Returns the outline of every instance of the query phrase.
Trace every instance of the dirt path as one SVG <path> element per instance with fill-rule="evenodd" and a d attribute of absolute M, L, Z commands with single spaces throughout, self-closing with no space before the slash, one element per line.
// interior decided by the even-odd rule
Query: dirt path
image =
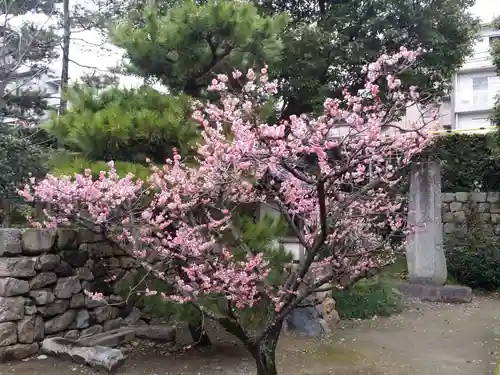
<path fill-rule="evenodd" d="M 500 343 L 494 336 L 500 337 L 500 300 L 482 297 L 476 297 L 473 303 L 465 305 L 454 305 L 413 303 L 410 308 L 401 314 L 390 318 L 380 318 L 362 322 L 344 322 L 328 341 L 322 342 L 284 335 L 279 347 L 280 373 L 294 375 L 479 375 L 492 375 Z M 172 374 L 195 375 L 241 375 L 254 374 L 253 362 L 242 349 L 226 337 L 219 337 L 219 343 L 216 348 L 202 352 L 192 350 L 184 354 L 172 356 L 152 351 L 145 356 L 134 356 L 119 370 L 118 375 L 168 375 Z M 85 367 L 51 359 L 42 360 L 32 359 L 25 362 L 9 365 L 0 365 L 0 375 L 52 375 L 97 374 Z"/>

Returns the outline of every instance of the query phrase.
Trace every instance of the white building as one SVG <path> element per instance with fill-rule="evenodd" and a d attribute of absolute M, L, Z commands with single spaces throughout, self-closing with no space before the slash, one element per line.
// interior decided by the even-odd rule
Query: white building
<path fill-rule="evenodd" d="M 11 93 L 20 96 L 23 91 L 39 91 L 45 98 L 46 96 L 47 105 L 54 108 L 59 105 L 60 97 L 60 79 L 50 72 L 33 76 L 33 72 L 25 70 L 25 72 L 21 71 L 16 71 L 15 75 L 13 75 L 13 79 L 5 86 L 4 94 Z M 2 118 L 2 122 L 10 122 L 12 123 L 17 121 L 17 119 L 11 118 Z M 48 119 L 49 113 L 47 112 L 40 120 Z"/>
<path fill-rule="evenodd" d="M 455 75 L 453 83 L 453 90 L 451 94 L 451 128 L 455 130 L 469 130 L 493 126 L 489 118 L 495 99 L 496 95 L 500 93 L 500 78 L 496 74 L 490 51 L 492 41 L 496 39 L 500 39 L 500 31 L 494 30 L 489 26 L 485 25 L 482 29 L 475 45 L 473 55 L 468 58 L 459 72 Z M 445 112 L 444 107 L 441 112 Z"/>

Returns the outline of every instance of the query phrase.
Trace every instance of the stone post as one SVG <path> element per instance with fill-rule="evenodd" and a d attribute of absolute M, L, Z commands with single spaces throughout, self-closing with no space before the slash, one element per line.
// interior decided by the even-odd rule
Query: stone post
<path fill-rule="evenodd" d="M 443 229 L 441 207 L 441 179 L 439 162 L 430 161 L 413 165 L 411 170 L 409 200 L 408 224 L 412 229 L 408 235 L 406 252 L 410 284 L 427 284 L 439 286 L 445 284 L 447 277 L 447 270 L 445 256 L 443 248 Z"/>

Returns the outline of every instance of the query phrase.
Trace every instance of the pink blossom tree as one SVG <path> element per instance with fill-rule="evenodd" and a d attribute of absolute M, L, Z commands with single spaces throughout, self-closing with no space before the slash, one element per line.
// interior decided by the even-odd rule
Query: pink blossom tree
<path fill-rule="evenodd" d="M 216 321 L 242 342 L 255 359 L 258 375 L 276 375 L 275 350 L 285 316 L 314 293 L 345 287 L 366 276 L 368 271 L 385 266 L 393 260 L 395 251 L 382 229 L 388 226 L 394 231 L 404 230 L 404 219 L 400 203 L 389 192 L 413 158 L 430 143 L 429 126 L 420 122 L 401 128 L 394 124 L 407 107 L 418 102 L 421 95 L 415 87 L 406 87 L 397 75 L 416 65 L 420 52 L 402 49 L 395 55 L 384 55 L 366 67 L 367 79 L 365 89 L 353 96 L 346 88 L 343 100 L 325 100 L 323 113 L 316 117 L 305 114 L 277 124 L 266 124 L 263 119 L 264 109 L 280 83 L 269 80 L 267 69 L 217 76 L 210 87 L 221 99 L 216 103 L 196 103 L 193 117 L 201 124 L 203 141 L 199 146 L 197 163 L 187 164 L 178 153 L 161 168 L 154 167 L 149 181 L 136 181 L 132 175 L 119 177 L 110 162 L 110 170 L 93 179 L 89 171 L 74 177 L 47 176 L 43 181 L 33 181 L 20 193 L 28 199 L 51 203 L 43 225 L 51 227 L 78 223 L 100 228 L 131 251 L 154 277 L 173 284 L 172 292 L 160 294 L 166 300 L 192 304 L 207 317 Z M 305 251 L 304 260 L 296 267 L 279 269 L 278 281 L 270 282 L 271 265 L 268 253 L 250 248 L 242 238 L 235 220 L 243 205 L 270 204 L 278 210 Z M 153 253 L 162 260 L 163 268 L 157 268 L 146 260 Z M 257 311 L 260 317 L 249 324 L 248 315 Z M 381 101 L 381 90 L 386 100 Z"/>

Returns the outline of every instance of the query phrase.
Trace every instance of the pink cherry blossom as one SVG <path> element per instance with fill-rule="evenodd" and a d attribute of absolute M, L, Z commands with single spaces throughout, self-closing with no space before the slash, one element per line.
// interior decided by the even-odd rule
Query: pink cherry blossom
<path fill-rule="evenodd" d="M 171 294 L 160 293 L 161 297 L 177 302 L 197 302 L 204 296 L 219 296 L 237 309 L 251 307 L 264 298 L 272 302 L 279 321 L 298 302 L 327 283 L 342 289 L 346 280 L 355 280 L 370 270 L 391 261 L 394 251 L 381 232 L 387 225 L 393 230 L 404 230 L 404 221 L 401 203 L 387 191 L 400 181 L 400 172 L 431 142 L 430 125 L 418 123 L 406 130 L 392 126 L 402 109 L 415 104 L 419 99 L 418 88 L 406 84 L 397 75 L 416 64 L 421 51 L 402 49 L 394 55 L 384 54 L 366 67 L 367 83 L 355 96 L 346 88 L 343 99 L 325 99 L 322 115 L 316 117 L 309 115 L 293 116 L 276 124 L 264 122 L 258 115 L 270 96 L 276 94 L 280 84 L 269 78 L 267 68 L 232 73 L 232 79 L 240 81 L 239 90 L 232 89 L 227 75 L 220 74 L 212 80 L 209 90 L 217 92 L 220 98 L 216 103 L 194 103 L 193 118 L 200 124 L 202 141 L 199 145 L 196 165 L 187 164 L 178 152 L 161 167 L 153 167 L 149 181 L 136 180 L 132 174 L 119 178 L 111 161 L 110 170 L 93 177 L 89 171 L 73 177 L 56 177 L 52 175 L 25 187 L 20 193 L 29 200 L 40 200 L 51 204 L 44 225 L 57 226 L 86 220 L 110 231 L 121 230 L 119 239 L 133 248 L 133 254 L 143 261 L 152 251 L 167 263 L 175 261 L 183 266 L 176 269 L 175 292 Z M 292 228 L 297 239 L 306 249 L 304 264 L 289 272 L 279 287 L 268 283 L 270 265 L 264 254 L 250 251 L 241 243 L 232 213 L 240 206 L 273 203 L 290 224 L 299 219 L 300 224 Z M 379 83 L 385 81 L 391 106 L 381 101 Z M 234 245 L 247 254 L 243 260 L 234 255 Z M 145 204 L 141 200 L 147 191 L 151 199 Z M 140 234 L 134 234 L 133 225 L 141 227 Z M 165 273 L 156 273 L 159 279 L 167 278 Z M 147 290 L 145 294 L 154 295 L 156 291 Z"/>

